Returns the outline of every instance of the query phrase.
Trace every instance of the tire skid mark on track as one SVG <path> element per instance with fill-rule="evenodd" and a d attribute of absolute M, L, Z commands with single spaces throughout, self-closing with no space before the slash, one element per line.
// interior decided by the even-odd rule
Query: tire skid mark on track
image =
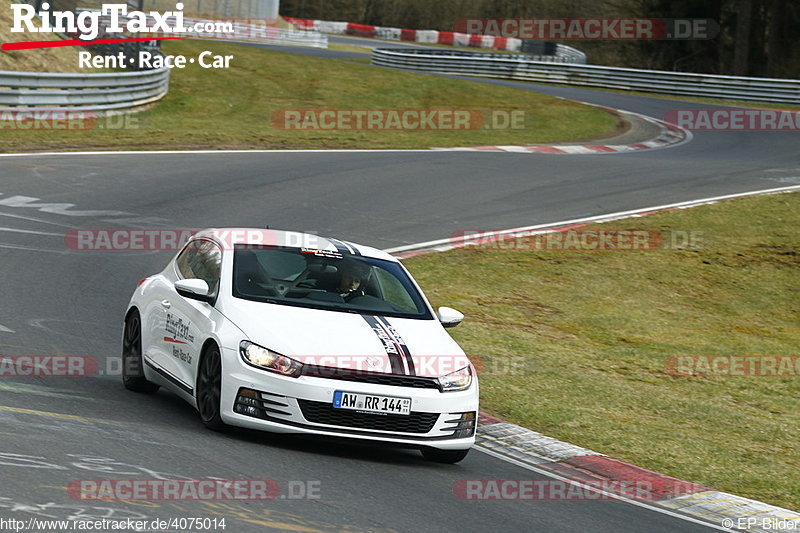
<path fill-rule="evenodd" d="M 34 328 L 42 330 L 55 335 L 85 338 L 85 333 L 81 331 L 75 331 L 71 326 L 65 327 L 65 331 L 61 331 L 50 327 L 44 324 L 51 323 L 65 324 L 70 325 L 75 324 L 86 325 L 94 327 L 103 326 L 100 322 L 89 321 L 70 319 L 48 318 L 33 318 L 28 320 L 27 319 L 27 324 Z"/>
<path fill-rule="evenodd" d="M 66 389 L 56 389 L 42 386 L 31 383 L 24 383 L 0 381 L 0 392 L 9 392 L 30 395 L 44 396 L 49 397 L 63 399 L 80 398 L 84 400 L 87 396 L 78 392 Z"/>
<path fill-rule="evenodd" d="M 84 417 L 76 415 L 29 409 L 0 405 L 0 411 L 13 413 L 46 417 L 64 420 L 92 423 L 109 424 L 115 425 L 120 423 L 118 422 L 108 420 Z"/>
<path fill-rule="evenodd" d="M 3 212 L 0 212 L 0 217 L 5 217 L 17 219 L 22 220 L 30 221 L 42 224 L 49 225 L 72 229 L 76 229 L 78 227 L 73 225 L 50 221 L 44 219 Z"/>
<path fill-rule="evenodd" d="M 0 207 L 16 209 L 36 209 L 40 212 L 53 215 L 74 218 L 98 218 L 105 225 L 113 224 L 120 227 L 143 229 L 167 225 L 171 220 L 161 217 L 151 217 L 139 216 L 132 212 L 113 210 L 84 210 L 74 209 L 77 204 L 64 202 L 45 202 L 36 197 L 17 195 L 0 198 Z M 68 249 L 65 243 L 68 233 L 60 233 L 27 227 L 0 226 L 0 234 L 19 235 L 29 235 L 46 238 L 55 237 L 60 240 L 51 246 L 40 242 L 32 243 L 0 242 L 0 249 L 16 250 L 33 252 L 54 253 L 65 255 L 72 255 L 77 251 Z M 34 224 L 44 224 L 74 230 L 80 226 L 52 221 L 41 218 L 22 215 L 6 212 L 0 212 L 0 217 L 5 217 L 21 222 L 30 222 Z M 153 254 L 158 252 L 152 251 L 144 251 L 137 255 Z"/>
<path fill-rule="evenodd" d="M 64 255 L 71 255 L 75 253 L 74 251 L 42 248 L 39 247 L 25 246 L 8 243 L 0 243 L 0 248 L 4 249 L 24 251 L 34 252 L 53 253 Z"/>
<path fill-rule="evenodd" d="M 34 235 L 45 236 L 52 236 L 59 237 L 63 238 L 63 234 L 59 233 L 47 232 L 14 228 L 6 227 L 0 227 L 0 232 L 21 233 Z"/>

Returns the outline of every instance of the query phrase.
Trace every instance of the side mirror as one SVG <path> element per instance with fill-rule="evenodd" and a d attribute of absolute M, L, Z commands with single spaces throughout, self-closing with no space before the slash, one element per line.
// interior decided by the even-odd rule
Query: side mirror
<path fill-rule="evenodd" d="M 206 281 L 199 279 L 183 279 L 175 282 L 174 286 L 179 295 L 187 298 L 209 303 L 213 302 L 213 296 L 209 296 L 209 288 Z"/>
<path fill-rule="evenodd" d="M 454 309 L 447 307 L 439 307 L 437 313 L 437 317 L 441 324 L 446 328 L 451 328 L 460 324 L 464 320 L 464 315 L 460 312 Z"/>

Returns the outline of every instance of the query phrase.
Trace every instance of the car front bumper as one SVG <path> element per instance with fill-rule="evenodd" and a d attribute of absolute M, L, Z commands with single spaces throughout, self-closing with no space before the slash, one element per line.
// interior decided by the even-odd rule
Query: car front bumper
<path fill-rule="evenodd" d="M 224 422 L 232 425 L 275 432 L 319 435 L 377 441 L 417 447 L 426 446 L 446 450 L 468 449 L 474 444 L 478 405 L 478 381 L 474 376 L 471 386 L 463 391 L 443 393 L 438 389 L 388 385 L 319 377 L 303 376 L 296 378 L 285 377 L 246 365 L 235 350 L 224 348 L 223 381 L 221 399 L 221 414 Z M 411 398 L 411 415 L 373 414 L 332 408 L 335 391 L 341 391 L 401 398 Z M 256 402 L 248 401 L 246 406 L 239 394 L 242 389 L 256 391 Z"/>

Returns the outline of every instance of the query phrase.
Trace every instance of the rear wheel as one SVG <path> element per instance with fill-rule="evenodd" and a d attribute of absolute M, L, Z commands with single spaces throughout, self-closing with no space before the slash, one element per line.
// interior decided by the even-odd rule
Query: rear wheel
<path fill-rule="evenodd" d="M 469 454 L 469 449 L 459 450 L 442 450 L 434 448 L 424 448 L 420 451 L 425 459 L 433 462 L 451 464 L 457 463 L 465 458 Z"/>
<path fill-rule="evenodd" d="M 124 386 L 128 389 L 133 391 L 145 393 L 155 393 L 159 388 L 159 386 L 148 381 L 144 375 L 141 342 L 141 320 L 138 310 L 133 310 L 128 316 L 125 322 L 122 351 L 123 361 L 122 373 Z"/>
<path fill-rule="evenodd" d="M 206 350 L 199 365 L 197 383 L 197 404 L 201 419 L 205 426 L 213 430 L 221 430 L 226 427 L 221 418 L 220 409 L 222 372 L 220 351 L 216 344 L 211 344 Z"/>

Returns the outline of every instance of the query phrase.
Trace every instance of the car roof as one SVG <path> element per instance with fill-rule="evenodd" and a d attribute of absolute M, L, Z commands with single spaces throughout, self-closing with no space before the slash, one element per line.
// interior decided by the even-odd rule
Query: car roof
<path fill-rule="evenodd" d="M 333 238 L 310 233 L 271 229 L 257 228 L 210 228 L 197 232 L 194 237 L 202 237 L 216 241 L 225 249 L 232 249 L 236 245 L 268 245 L 295 248 L 302 248 L 362 256 L 398 262 L 396 258 L 385 252 L 375 248 Z"/>

